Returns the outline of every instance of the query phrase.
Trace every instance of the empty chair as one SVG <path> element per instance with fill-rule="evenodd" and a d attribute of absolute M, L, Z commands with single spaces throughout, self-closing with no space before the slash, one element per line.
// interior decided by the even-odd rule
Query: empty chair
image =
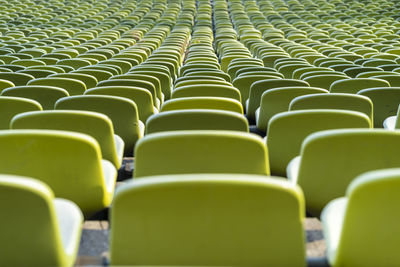
<path fill-rule="evenodd" d="M 235 112 L 218 110 L 205 110 L 192 109 L 188 110 L 182 110 L 168 111 L 153 115 L 146 121 L 146 134 L 165 131 L 190 130 L 227 130 L 248 132 L 249 130 L 248 122 L 244 116 Z"/>
<path fill-rule="evenodd" d="M 2 211 L 3 219 L 0 224 L 2 240 L 1 249 L 3 255 L 0 260 L 0 264 L 6 266 L 27 266 L 31 265 L 40 266 L 73 266 L 75 262 L 80 241 L 83 218 L 82 214 L 78 207 L 72 202 L 68 200 L 59 198 L 54 198 L 54 194 L 48 185 L 36 179 L 18 176 L 1 174 L 0 177 L 0 194 L 3 200 L 0 205 Z"/>
<path fill-rule="evenodd" d="M 182 98 L 171 99 L 163 103 L 161 108 L 161 112 L 174 110 L 195 109 L 211 109 L 231 111 L 243 114 L 243 108 L 240 102 L 234 99 L 221 97 L 186 97 Z"/>
<path fill-rule="evenodd" d="M 27 84 L 30 85 L 39 85 L 57 87 L 61 88 L 67 91 L 69 95 L 81 95 L 85 92 L 86 88 L 86 85 L 82 81 L 74 79 L 69 78 L 53 77 L 48 77 L 44 78 L 41 78 L 32 80 Z"/>
<path fill-rule="evenodd" d="M 281 78 L 276 76 L 270 75 L 251 75 L 247 76 L 240 76 L 236 77 L 233 81 L 233 86 L 239 90 L 241 94 L 241 99 L 242 103 L 245 103 L 248 98 L 249 98 L 250 88 L 253 83 L 257 81 L 269 79 L 279 79 Z"/>
<path fill-rule="evenodd" d="M 387 81 L 390 85 L 390 86 L 395 87 L 399 87 L 400 85 L 400 75 L 396 74 L 392 74 L 394 75 L 383 75 L 373 76 L 373 78 L 377 78 L 378 79 Z M 379 86 L 382 87 L 384 86 Z M 378 87 L 377 85 L 376 87 Z"/>
<path fill-rule="evenodd" d="M 23 73 L 7 72 L 0 72 L 0 78 L 1 80 L 5 80 L 11 82 L 16 86 L 20 86 L 28 84 L 28 82 L 34 79 L 35 79 L 33 75 Z"/>
<path fill-rule="evenodd" d="M 379 78 L 354 78 L 352 79 L 337 80 L 331 84 L 329 89 L 331 93 L 342 93 L 355 94 L 361 90 L 363 89 L 377 87 L 390 87 L 390 86 L 389 82 Z"/>
<path fill-rule="evenodd" d="M 255 119 L 255 114 L 256 110 L 260 107 L 261 98 L 264 92 L 275 88 L 282 87 L 307 87 L 310 85 L 306 82 L 301 80 L 289 79 L 268 79 L 266 80 L 262 80 L 255 82 L 251 85 L 250 90 L 249 98 L 246 102 L 247 117 L 252 121 L 256 120 Z"/>
<path fill-rule="evenodd" d="M 81 81 L 85 84 L 86 88 L 87 89 L 95 87 L 97 85 L 98 81 L 95 77 L 89 74 L 77 73 L 57 73 L 59 74 L 54 74 L 48 77 L 50 77 L 69 78 Z"/>
<path fill-rule="evenodd" d="M 371 122 L 373 122 L 373 104 L 371 100 L 367 97 L 359 95 L 354 94 L 336 93 L 332 93 L 328 94 L 318 94 L 298 96 L 290 102 L 289 111 L 295 110 L 316 109 L 332 109 L 351 110 L 361 112 L 365 114 L 370 118 Z"/>
<path fill-rule="evenodd" d="M 183 86 L 175 89 L 172 93 L 172 98 L 195 97 L 205 97 L 209 96 L 214 97 L 220 97 L 231 98 L 240 101 L 241 99 L 240 91 L 232 86 L 221 85 L 209 84 L 200 84 L 198 85 Z"/>
<path fill-rule="evenodd" d="M 344 73 L 350 77 L 354 78 L 359 74 L 364 72 L 377 71 L 383 71 L 383 69 L 376 67 L 364 67 L 356 66 L 358 67 L 353 67 L 343 70 Z"/>
<path fill-rule="evenodd" d="M 1 96 L 0 99 L 0 129 L 9 129 L 11 119 L 16 115 L 20 113 L 31 111 L 42 111 L 42 106 L 37 101 L 27 98 L 17 97 Z"/>
<path fill-rule="evenodd" d="M 300 185 L 304 192 L 306 201 L 307 211 L 314 215 L 319 215 L 322 209 L 332 200 L 345 195 L 346 189 L 352 180 L 358 175 L 364 172 L 377 169 L 400 167 L 400 159 L 397 157 L 400 146 L 400 132 L 381 130 L 383 129 L 338 129 L 318 132 L 310 135 L 303 142 L 300 156 L 292 160 L 288 166 L 287 173 L 289 180 Z"/>
<path fill-rule="evenodd" d="M 268 90 L 263 93 L 261 97 L 260 106 L 256 111 L 255 115 L 256 125 L 259 130 L 266 132 L 268 127 L 268 124 L 271 118 L 278 113 L 288 111 L 290 102 L 295 98 L 302 95 L 315 94 L 324 94 L 329 92 L 325 89 L 312 87 L 298 86 L 299 87 L 293 86 L 295 87 L 280 87 Z"/>
<path fill-rule="evenodd" d="M 305 266 L 305 239 L 303 227 L 304 213 L 304 204 L 301 189 L 281 179 L 255 175 L 215 174 L 191 174 L 187 175 L 174 175 L 154 176 L 131 181 L 121 186 L 115 197 L 111 211 L 110 256 L 112 265 L 166 265 L 239 266 Z"/>
<path fill-rule="evenodd" d="M 55 109 L 60 110 L 82 110 L 98 112 L 107 115 L 112 121 L 115 133 L 122 138 L 125 144 L 124 155 L 132 155 L 134 147 L 138 139 L 142 137 L 144 132 L 144 127 L 143 123 L 139 121 L 137 105 L 132 100 L 123 97 L 99 95 L 86 95 L 82 96 L 65 97 L 56 102 Z"/>
<path fill-rule="evenodd" d="M 137 177 L 164 174 L 205 173 L 237 173 L 258 174 L 269 175 L 269 168 L 267 150 L 261 138 L 252 134 L 233 131 L 180 131 L 150 134 L 141 139 L 138 143 L 135 149 L 135 163 L 134 176 Z"/>
<path fill-rule="evenodd" d="M 371 120 L 364 114 L 359 112 L 339 110 L 317 109 L 312 110 L 306 110 L 283 112 L 273 116 L 269 122 L 266 141 L 269 153 L 270 168 L 273 175 L 286 176 L 286 168 L 291 159 L 299 155 L 303 140 L 311 133 L 323 130 L 345 128 L 371 128 Z"/>
<path fill-rule="evenodd" d="M 350 79 L 350 78 L 344 75 L 332 74 L 320 74 L 322 75 L 309 76 L 303 79 L 310 84 L 310 86 L 323 88 L 325 89 L 329 89 L 333 83 L 337 81 L 346 79 Z"/>
<path fill-rule="evenodd" d="M 50 86 L 30 85 L 24 86 L 18 86 L 5 89 L 1 92 L 1 96 L 21 97 L 31 99 L 36 101 L 40 103 L 40 104 L 44 110 L 54 109 L 54 105 L 57 100 L 61 98 L 69 96 L 68 92 L 62 88 Z"/>
<path fill-rule="evenodd" d="M 400 264 L 400 260 L 396 244 L 399 242 L 400 234 L 397 227 L 400 215 L 397 208 L 397 203 L 399 202 L 400 176 L 400 171 L 397 167 L 396 169 L 386 169 L 367 172 L 355 177 L 346 190 L 346 196 L 332 201 L 325 207 L 321 215 L 325 239 L 327 246 L 327 257 L 331 266 L 392 266 Z"/>
<path fill-rule="evenodd" d="M 400 87 L 380 87 L 376 88 L 370 88 L 361 90 L 357 94 L 370 98 L 373 103 L 373 108 L 374 128 L 382 128 L 383 122 L 387 117 L 396 115 L 398 107 L 400 103 Z"/>
<path fill-rule="evenodd" d="M 87 134 L 96 139 L 100 146 L 103 158 L 113 163 L 117 169 L 121 166 L 124 147 L 124 143 L 122 139 L 114 133 L 112 122 L 108 117 L 100 113 L 85 111 L 74 111 L 66 110 L 62 111 L 56 110 L 48 111 L 28 112 L 20 114 L 14 117 L 10 125 L 10 129 L 41 129 L 58 130 L 73 131 Z"/>
<path fill-rule="evenodd" d="M 114 166 L 110 162 L 101 159 L 100 149 L 96 140 L 87 135 L 73 132 L 46 130 L 5 130 L 0 132 L 0 143 L 3 152 L 0 156 L 0 172 L 5 174 L 22 175 L 28 175 L 33 178 L 40 180 L 48 184 L 53 191 L 56 197 L 60 197 L 68 199 L 76 203 L 80 208 L 87 218 L 106 207 L 110 204 L 113 195 L 116 178 L 116 171 Z"/>
<path fill-rule="evenodd" d="M 1 92 L 1 91 L 7 88 L 13 87 L 16 85 L 10 81 L 6 80 L 4 80 L 0 79 L 0 94 Z"/>

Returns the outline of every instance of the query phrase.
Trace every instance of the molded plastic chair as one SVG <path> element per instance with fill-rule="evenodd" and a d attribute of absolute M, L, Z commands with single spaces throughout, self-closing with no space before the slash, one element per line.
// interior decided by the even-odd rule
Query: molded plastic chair
<path fill-rule="evenodd" d="M 253 83 L 261 80 L 272 79 L 280 79 L 280 77 L 278 77 L 270 75 L 251 75 L 247 76 L 239 76 L 234 79 L 232 85 L 240 91 L 242 97 L 241 100 L 242 103 L 245 103 L 248 98 L 250 93 L 250 89 Z"/>
<path fill-rule="evenodd" d="M 255 175 L 215 174 L 191 174 L 187 175 L 174 175 L 154 176 L 131 181 L 118 188 L 111 211 L 110 255 L 112 265 L 165 265 L 252 266 L 305 266 L 305 239 L 303 231 L 304 211 L 304 201 L 300 188 L 290 184 L 282 179 Z M 143 231 L 144 226 L 148 231 Z"/>
<path fill-rule="evenodd" d="M 42 78 L 31 80 L 28 84 L 28 85 L 43 86 L 47 86 L 58 87 L 63 89 L 67 91 L 69 95 L 81 95 L 85 92 L 86 88 L 86 84 L 81 81 L 76 79 L 67 78 L 55 77 L 48 77 L 46 78 Z"/>
<path fill-rule="evenodd" d="M 195 97 L 222 97 L 234 99 L 240 101 L 241 99 L 240 91 L 232 86 L 219 85 L 211 84 L 201 84 L 197 85 L 183 86 L 175 89 L 172 93 L 172 98 Z"/>
<path fill-rule="evenodd" d="M 51 189 L 44 183 L 36 179 L 18 176 L 0 174 L 0 193 L 2 200 L 0 205 L 4 219 L 0 222 L 2 241 L 1 250 L 3 255 L 0 260 L 0 264 L 6 266 L 27 266 L 31 265 L 40 266 L 73 266 L 75 262 L 80 241 L 83 218 L 82 214 L 78 207 L 72 202 L 65 199 L 55 198 Z"/>
<path fill-rule="evenodd" d="M 23 73 L 7 72 L 0 72 L 0 78 L 1 80 L 5 80 L 11 82 L 16 86 L 20 86 L 28 84 L 28 82 L 34 79 L 35 79 L 34 76 L 27 74 Z"/>
<path fill-rule="evenodd" d="M 85 215 L 88 217 L 106 207 L 111 203 L 117 174 L 115 168 L 110 162 L 101 159 L 101 153 L 97 141 L 88 135 L 73 132 L 46 130 L 5 130 L 0 132 L 0 143 L 3 152 L 0 156 L 0 172 L 5 174 L 22 175 L 28 175 L 44 182 L 49 185 L 54 192 L 56 197 L 61 197 L 71 200 L 77 204 Z"/>
<path fill-rule="evenodd" d="M 54 109 L 54 105 L 57 100 L 61 98 L 69 96 L 68 92 L 62 88 L 50 86 L 30 85 L 25 86 L 18 86 L 5 89 L 1 92 L 1 96 L 6 96 L 19 97 L 31 99 L 36 101 L 40 103 L 41 107 L 45 110 L 49 110 Z"/>
<path fill-rule="evenodd" d="M 98 95 L 85 95 L 81 96 L 65 97 L 56 102 L 55 109 L 60 110 L 82 110 L 98 112 L 107 115 L 113 123 L 115 133 L 122 138 L 125 144 L 124 155 L 132 155 L 134 147 L 138 139 L 142 137 L 144 133 L 144 127 L 143 123 L 139 121 L 137 105 L 132 100 L 123 97 Z"/>
<path fill-rule="evenodd" d="M 330 109 L 351 110 L 361 112 L 365 114 L 370 118 L 371 122 L 373 122 L 373 104 L 371 100 L 367 97 L 359 95 L 352 94 L 334 93 L 328 94 L 318 94 L 299 96 L 295 98 L 290 102 L 289 111 L 297 110 L 314 109 Z"/>
<path fill-rule="evenodd" d="M 231 111 L 243 114 L 243 108 L 240 102 L 236 100 L 230 98 L 218 97 L 185 97 L 183 98 L 171 99 L 163 103 L 161 108 L 161 112 L 174 110 L 197 109 L 211 109 Z"/>
<path fill-rule="evenodd" d="M 108 117 L 100 113 L 85 111 L 72 111 L 68 110 L 60 111 L 53 110 L 51 111 L 44 111 L 28 112 L 17 115 L 12 120 L 10 126 L 11 129 L 38 129 L 61 130 L 79 132 L 89 135 L 96 139 L 100 146 L 103 158 L 113 163 L 117 170 L 121 166 L 124 147 L 124 143 L 122 139 L 114 133 L 112 122 Z"/>
<path fill-rule="evenodd" d="M 346 189 L 352 180 L 358 175 L 364 172 L 377 169 L 400 167 L 400 159 L 397 157 L 400 146 L 400 132 L 377 129 L 340 129 L 338 130 L 330 130 L 313 133 L 304 140 L 301 151 L 301 155 L 292 160 L 288 166 L 287 171 L 289 180 L 300 185 L 304 192 L 306 200 L 307 210 L 314 215 L 318 215 L 325 206 L 333 199 L 344 196 Z"/>
<path fill-rule="evenodd" d="M 19 97 L 15 97 L 1 96 L 0 99 L 0 129 L 9 129 L 11 119 L 16 115 L 20 113 L 31 111 L 42 111 L 42 106 L 38 102 L 30 99 Z"/>
<path fill-rule="evenodd" d="M 218 110 L 204 110 L 191 109 L 189 110 L 182 110 L 168 111 L 153 115 L 146 121 L 146 134 L 164 131 L 191 130 L 227 130 L 248 132 L 249 130 L 248 122 L 244 116 L 234 112 Z"/>
<path fill-rule="evenodd" d="M 373 103 L 373 107 L 374 127 L 377 128 L 382 128 L 383 122 L 387 117 L 396 115 L 398 107 L 400 103 L 400 87 L 380 87 L 378 88 L 374 88 L 364 89 L 358 92 L 357 94 L 370 98 Z"/>
<path fill-rule="evenodd" d="M 345 128 L 371 128 L 371 120 L 364 114 L 359 112 L 339 110 L 318 109 L 316 110 L 307 110 L 283 112 L 273 116 L 269 122 L 266 143 L 269 151 L 270 167 L 272 175 L 285 176 L 288 163 L 295 157 L 299 155 L 302 142 L 306 137 L 312 133 L 323 130 Z"/>
<path fill-rule="evenodd" d="M 310 85 L 310 86 L 323 88 L 329 90 L 329 89 L 333 83 L 337 81 L 346 79 L 350 79 L 350 78 L 344 75 L 332 74 L 322 74 L 324 75 L 319 75 L 311 76 L 304 78 L 304 81 L 308 82 Z"/>
<path fill-rule="evenodd" d="M 266 132 L 268 127 L 268 124 L 271 118 L 278 113 L 288 111 L 290 102 L 296 97 L 304 95 L 313 94 L 328 93 L 326 89 L 311 87 L 305 87 L 302 86 L 298 87 L 281 87 L 273 89 L 268 90 L 262 94 L 260 104 L 260 108 L 256 110 L 255 116 L 256 120 L 256 125 L 259 130 Z"/>
<path fill-rule="evenodd" d="M 379 78 L 355 78 L 351 79 L 339 80 L 332 83 L 329 89 L 331 93 L 342 93 L 355 94 L 361 90 L 363 89 L 377 87 L 390 87 L 390 86 L 389 82 Z"/>
<path fill-rule="evenodd" d="M 181 131 L 157 133 L 147 135 L 139 141 L 135 149 L 135 163 L 134 176 L 137 177 L 164 174 L 205 173 L 236 173 L 259 174 L 269 175 L 269 168 L 267 150 L 261 138 L 252 134 L 234 131 L 196 131 Z"/>
<path fill-rule="evenodd" d="M 48 77 L 52 78 L 50 77 L 68 78 L 77 80 L 82 81 L 85 85 L 87 89 L 95 87 L 97 85 L 98 81 L 95 77 L 89 74 L 77 73 L 57 73 L 59 74 L 54 74 Z"/>
<path fill-rule="evenodd" d="M 262 80 L 255 82 L 251 85 L 250 90 L 249 98 L 246 102 L 247 117 L 251 120 L 255 121 L 255 114 L 256 110 L 260 107 L 261 98 L 264 92 L 275 88 L 282 87 L 306 87 L 310 85 L 306 82 L 301 80 L 289 79 L 269 79 L 265 80 Z"/>
<path fill-rule="evenodd" d="M 324 209 L 321 215 L 325 239 L 327 244 L 327 255 L 329 263 L 333 266 L 376 266 L 380 265 L 389 266 L 400 264 L 400 258 L 396 248 L 400 237 L 400 233 L 397 227 L 400 215 L 396 204 L 399 200 L 400 180 L 400 169 L 386 169 L 367 172 L 355 177 L 346 190 L 346 197 L 336 199 L 330 202 Z M 383 220 L 384 226 L 381 225 Z"/>

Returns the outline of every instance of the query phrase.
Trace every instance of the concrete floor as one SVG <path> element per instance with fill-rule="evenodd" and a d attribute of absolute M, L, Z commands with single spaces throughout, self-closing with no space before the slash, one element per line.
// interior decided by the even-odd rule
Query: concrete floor
<path fill-rule="evenodd" d="M 79 251 L 79 255 L 75 266 L 103 265 L 107 262 L 109 245 L 108 240 L 109 236 L 108 225 L 108 221 L 86 221 L 83 227 L 83 231 Z M 321 224 L 317 218 L 307 218 L 305 225 L 307 240 L 307 257 L 324 257 L 325 253 L 325 243 L 323 237 Z"/>

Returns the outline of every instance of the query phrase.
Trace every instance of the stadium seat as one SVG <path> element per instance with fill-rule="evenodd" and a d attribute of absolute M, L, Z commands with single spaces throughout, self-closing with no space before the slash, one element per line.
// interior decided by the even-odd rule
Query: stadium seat
<path fill-rule="evenodd" d="M 329 89 L 331 93 L 340 93 L 355 94 L 359 92 L 360 90 L 368 88 L 381 87 L 390 87 L 390 83 L 378 77 L 376 78 L 355 78 L 351 79 L 339 80 L 336 81 L 331 84 Z"/>
<path fill-rule="evenodd" d="M 161 112 L 174 110 L 195 109 L 210 109 L 223 110 L 235 112 L 243 114 L 243 108 L 240 102 L 236 100 L 230 98 L 218 97 L 186 97 L 182 98 L 171 99 L 163 103 L 161 108 Z"/>

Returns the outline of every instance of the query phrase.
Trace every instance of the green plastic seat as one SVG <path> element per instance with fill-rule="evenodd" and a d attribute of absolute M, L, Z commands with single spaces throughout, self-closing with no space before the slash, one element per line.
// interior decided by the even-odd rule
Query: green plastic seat
<path fill-rule="evenodd" d="M 392 87 L 400 87 L 400 75 L 396 74 L 391 74 L 393 75 L 383 75 L 375 76 L 371 77 L 374 78 L 387 81 L 390 85 Z M 379 86 L 382 87 L 384 86 Z M 377 85 L 376 87 L 378 87 Z"/>
<path fill-rule="evenodd" d="M 78 58 L 75 58 L 71 59 L 61 59 L 55 64 L 60 65 L 66 65 L 71 67 L 75 70 L 78 69 L 82 67 L 90 66 L 91 65 L 90 61 L 84 59 Z"/>
<path fill-rule="evenodd" d="M 117 170 L 121 166 L 124 147 L 124 143 L 122 139 L 114 133 L 112 122 L 108 117 L 100 113 L 85 111 L 66 111 L 53 110 L 49 111 L 36 111 L 19 114 L 12 119 L 10 126 L 11 129 L 38 129 L 61 130 L 79 132 L 92 136 L 99 143 L 103 158 L 113 163 Z"/>
<path fill-rule="evenodd" d="M 301 80 L 289 79 L 269 79 L 265 80 L 261 80 L 255 82 L 251 85 L 250 90 L 249 98 L 246 102 L 246 108 L 247 114 L 246 112 L 247 118 L 251 121 L 255 121 L 255 112 L 260 106 L 261 99 L 264 92 L 275 88 L 282 87 L 307 87 L 310 85 L 306 82 Z"/>
<path fill-rule="evenodd" d="M 355 94 L 359 92 L 360 90 L 368 88 L 381 87 L 390 87 L 390 86 L 389 82 L 388 82 L 383 79 L 379 78 L 358 78 L 339 80 L 336 81 L 331 84 L 329 89 L 331 93 L 342 93 Z"/>
<path fill-rule="evenodd" d="M 48 70 L 38 69 L 25 69 L 17 72 L 19 73 L 23 73 L 31 75 L 36 79 L 37 78 L 44 78 L 50 76 L 48 75 L 56 74 L 56 72 Z"/>
<path fill-rule="evenodd" d="M 54 74 L 49 76 L 49 78 L 68 78 L 81 81 L 82 82 L 85 84 L 86 88 L 87 89 L 95 87 L 97 85 L 98 81 L 95 77 L 89 74 L 75 73 L 57 73 L 59 74 Z"/>
<path fill-rule="evenodd" d="M 139 121 L 137 105 L 133 101 L 127 98 L 114 96 L 94 95 L 85 95 L 81 96 L 75 96 L 62 98 L 56 102 L 55 107 L 56 110 L 82 110 L 102 113 L 110 118 L 113 124 L 115 134 L 121 137 L 125 144 L 124 155 L 132 155 L 134 147 L 138 139 L 142 137 L 144 132 L 144 125 Z"/>
<path fill-rule="evenodd" d="M 186 76 L 213 76 L 220 77 L 227 81 L 227 82 L 231 82 L 230 76 L 227 74 L 221 71 L 221 72 L 214 71 L 210 70 L 199 70 L 201 71 L 192 72 L 187 74 Z"/>
<path fill-rule="evenodd" d="M 69 96 L 68 92 L 62 88 L 50 86 L 32 85 L 27 85 L 25 86 L 19 86 L 13 87 L 6 89 L 1 92 L 1 96 L 6 96 L 26 98 L 34 100 L 38 102 L 44 110 L 49 110 L 54 109 L 54 105 L 57 100 L 61 98 Z"/>
<path fill-rule="evenodd" d="M 103 70 L 86 68 L 87 69 L 79 69 L 72 72 L 70 72 L 70 74 L 74 74 L 75 73 L 80 74 L 84 74 L 92 76 L 96 78 L 97 82 L 110 79 L 113 75 L 111 72 Z"/>
<path fill-rule="evenodd" d="M 300 156 L 292 160 L 288 166 L 287 171 L 288 177 L 293 183 L 297 183 L 303 190 L 305 195 L 307 211 L 314 215 L 318 216 L 324 207 L 332 200 L 345 195 L 346 189 L 353 179 L 358 175 L 367 171 L 388 168 L 393 168 L 399 166 L 400 161 L 397 156 L 400 143 L 400 132 L 390 131 L 379 129 L 339 129 L 337 130 L 330 130 L 313 133 L 304 140 L 302 147 Z"/>
<path fill-rule="evenodd" d="M 31 75 L 23 73 L 7 72 L 0 72 L 0 79 L 8 81 L 12 83 L 16 86 L 20 86 L 28 84 L 28 82 L 34 79 L 36 79 Z"/>
<path fill-rule="evenodd" d="M 348 76 L 354 78 L 360 74 L 360 73 L 374 71 L 383 71 L 383 69 L 376 67 L 353 67 L 343 70 L 343 72 Z"/>
<path fill-rule="evenodd" d="M 8 80 L 6 80 L 0 79 L 0 91 L 1 93 L 4 89 L 8 88 L 16 86 L 15 85 L 14 83 Z"/>
<path fill-rule="evenodd" d="M 78 251 L 83 221 L 83 216 L 77 205 L 68 200 L 54 197 L 53 191 L 44 183 L 36 179 L 26 177 L 2 174 L 0 177 L 0 194 L 4 200 L 0 206 L 4 217 L 0 224 L 1 228 L 2 239 L 8 241 L 1 244 L 1 251 L 4 253 L 1 258 L 0 264 L 6 266 L 26 266 L 30 265 L 41 266 L 74 266 Z M 17 256 L 23 254 L 24 256 Z"/>
<path fill-rule="evenodd" d="M 123 97 L 127 98 L 131 100 L 136 104 L 139 114 L 139 119 L 145 123 L 148 118 L 155 113 L 159 112 L 153 105 L 152 96 L 148 90 L 139 87 L 127 86 L 100 86 L 102 87 L 97 87 L 90 89 L 85 92 L 85 95 L 107 95 L 114 96 Z"/>
<path fill-rule="evenodd" d="M 268 127 L 266 142 L 269 152 L 270 167 L 272 175 L 286 176 L 286 168 L 291 159 L 299 155 L 302 142 L 311 133 L 323 130 L 345 128 L 371 128 L 371 120 L 364 114 L 359 112 L 339 110 L 318 109 L 314 110 L 306 110 L 283 112 L 273 116 L 269 122 Z"/>
<path fill-rule="evenodd" d="M 194 109 L 189 109 L 185 110 L 166 111 L 152 116 L 146 121 L 146 134 L 148 134 L 165 131 L 192 130 L 220 130 L 241 131 L 248 132 L 249 130 L 248 122 L 244 116 L 235 112 L 228 111 L 203 109 L 202 110 Z"/>
<path fill-rule="evenodd" d="M 296 69 L 292 74 L 293 79 L 300 79 L 301 76 L 306 73 L 318 71 L 333 71 L 332 69 L 325 67 L 315 67 L 311 66 L 309 67 L 305 67 Z"/>
<path fill-rule="evenodd" d="M 161 89 L 161 91 L 164 95 L 165 100 L 170 99 L 171 95 L 171 80 L 170 76 L 160 71 L 158 71 L 142 70 L 141 68 L 137 68 L 132 70 L 128 72 L 128 74 L 132 73 L 133 74 L 142 74 L 154 77 L 158 79 L 160 83 Z"/>
<path fill-rule="evenodd" d="M 400 87 L 379 87 L 377 88 L 370 88 L 361 90 L 357 94 L 370 98 L 373 103 L 373 112 L 374 124 L 373 122 L 375 128 L 382 128 L 383 122 L 387 117 L 396 115 L 398 107 L 400 103 Z"/>
<path fill-rule="evenodd" d="M 305 266 L 305 237 L 303 232 L 304 204 L 301 189 L 281 179 L 255 175 L 215 174 L 191 174 L 189 175 L 171 175 L 155 176 L 130 181 L 120 187 L 115 197 L 111 211 L 110 256 L 112 265 L 164 265 L 241 266 Z M 144 225 L 148 231 L 143 231 Z"/>
<path fill-rule="evenodd" d="M 373 121 L 373 104 L 371 100 L 367 97 L 362 96 L 354 94 L 338 93 L 331 93 L 329 94 L 318 94 L 298 96 L 291 101 L 289 107 L 289 111 L 297 110 L 316 109 L 333 109 L 348 110 L 357 111 L 363 113 L 369 117 L 372 123 Z"/>
<path fill-rule="evenodd" d="M 69 95 L 81 95 L 85 92 L 86 88 L 86 87 L 85 83 L 81 81 L 76 79 L 57 77 L 45 77 L 47 78 L 42 78 L 36 79 L 29 81 L 27 85 L 41 86 L 45 86 L 58 87 L 63 89 L 67 91 Z"/>
<path fill-rule="evenodd" d="M 191 131 L 181 131 L 158 133 L 147 135 L 139 141 L 135 149 L 135 161 L 134 176 L 137 177 L 164 174 L 205 173 L 237 173 L 258 174 L 269 175 L 269 169 L 267 151 L 262 139 L 252 134 L 234 131 L 216 131 L 195 130 Z"/>
<path fill-rule="evenodd" d="M 241 94 L 242 98 L 241 100 L 244 104 L 249 97 L 250 92 L 250 88 L 253 83 L 261 80 L 272 79 L 279 79 L 281 78 L 274 75 L 252 75 L 246 76 L 248 75 L 244 76 L 239 76 L 234 79 L 232 83 L 234 87 L 238 89 Z"/>
<path fill-rule="evenodd" d="M 3 152 L 0 157 L 0 172 L 5 174 L 20 175 L 30 175 L 30 177 L 43 181 L 54 191 L 55 196 L 65 198 L 70 200 L 77 204 L 87 218 L 111 204 L 116 178 L 116 169 L 110 162 L 101 159 L 101 153 L 97 141 L 88 135 L 73 132 L 46 130 L 5 130 L 0 133 L 0 142 Z"/>
<path fill-rule="evenodd" d="M 231 98 L 240 101 L 241 97 L 240 91 L 232 86 L 221 85 L 209 84 L 200 84 L 194 85 L 184 86 L 177 88 L 172 92 L 172 99 L 178 98 L 189 97 L 209 97 L 207 96 L 216 97 L 220 97 Z"/>
<path fill-rule="evenodd" d="M 1 96 L 0 99 L 0 114 L 2 114 L 0 118 L 0 129 L 10 129 L 10 122 L 12 118 L 16 115 L 20 113 L 31 111 L 42 111 L 42 106 L 36 101 L 31 99 L 19 97 L 15 97 Z"/>
<path fill-rule="evenodd" d="M 345 197 L 339 198 L 332 201 L 325 207 L 321 215 L 324 234 L 327 246 L 327 257 L 331 266 L 361 266 L 396 265 L 400 264 L 400 259 L 397 252 L 396 245 L 399 241 L 399 232 L 397 226 L 399 216 L 396 206 L 399 196 L 398 192 L 400 184 L 400 170 L 396 168 L 366 172 L 356 177 L 347 188 Z M 382 221 L 384 221 L 384 227 L 382 227 Z"/>
<path fill-rule="evenodd" d="M 255 116 L 256 124 L 257 128 L 263 132 L 267 131 L 269 120 L 275 115 L 282 112 L 288 111 L 290 102 L 295 98 L 299 96 L 313 94 L 328 93 L 328 91 L 324 89 L 320 88 L 299 86 L 298 87 L 294 86 L 295 87 L 280 87 L 272 89 L 266 91 L 262 94 L 260 104 L 260 108 L 256 109 Z"/>
<path fill-rule="evenodd" d="M 243 109 L 241 103 L 238 101 L 230 98 L 218 97 L 186 97 L 184 98 L 178 98 L 169 100 L 163 103 L 161 108 L 161 112 L 168 111 L 176 110 L 197 109 L 207 109 L 224 110 L 229 111 L 236 112 L 243 115 Z"/>
<path fill-rule="evenodd" d="M 336 74 L 320 74 L 322 75 L 309 76 L 303 79 L 310 84 L 310 86 L 323 88 L 329 90 L 330 86 L 336 81 L 347 79 L 351 79 L 350 78 L 344 75 Z"/>

